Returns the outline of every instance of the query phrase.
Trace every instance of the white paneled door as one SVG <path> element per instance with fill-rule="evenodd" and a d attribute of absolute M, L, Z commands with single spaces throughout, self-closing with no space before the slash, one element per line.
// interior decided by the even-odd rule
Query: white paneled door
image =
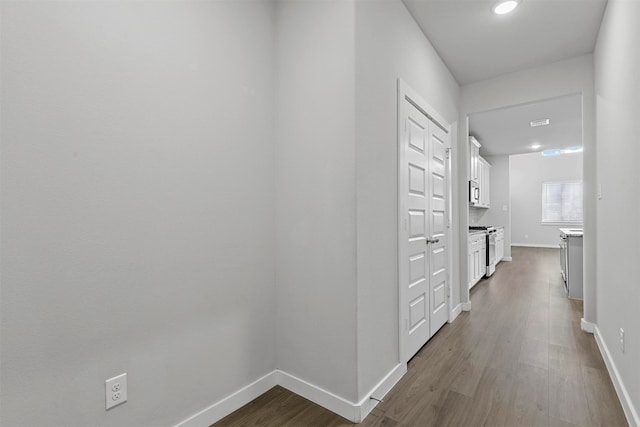
<path fill-rule="evenodd" d="M 407 352 L 407 359 L 413 356 L 448 319 L 447 299 L 448 281 L 448 249 L 446 211 L 448 190 L 446 164 L 448 140 L 448 134 L 408 100 L 403 98 L 400 141 L 400 207 L 401 213 L 400 286 L 405 287 L 400 294 L 404 304 L 409 305 L 404 309 Z"/>

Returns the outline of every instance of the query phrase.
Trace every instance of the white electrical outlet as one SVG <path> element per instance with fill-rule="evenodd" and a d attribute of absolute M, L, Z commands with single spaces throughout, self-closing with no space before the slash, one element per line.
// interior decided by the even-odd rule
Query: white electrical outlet
<path fill-rule="evenodd" d="M 128 374 L 124 373 L 118 376 L 105 380 L 105 402 L 106 410 L 118 405 L 127 401 L 127 375 Z"/>
<path fill-rule="evenodd" d="M 625 351 L 625 336 L 624 331 L 621 327 L 620 329 L 620 345 L 622 353 L 626 352 Z"/>

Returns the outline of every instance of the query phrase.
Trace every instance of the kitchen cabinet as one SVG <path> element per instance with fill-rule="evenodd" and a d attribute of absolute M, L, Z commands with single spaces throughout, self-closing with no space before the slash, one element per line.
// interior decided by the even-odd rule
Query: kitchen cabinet
<path fill-rule="evenodd" d="M 469 136 L 469 180 L 476 184 L 479 190 L 479 197 L 477 201 L 471 201 L 473 197 L 469 197 L 470 203 L 471 206 L 481 208 L 490 208 L 490 169 L 491 165 L 484 159 L 480 156 L 479 151 L 481 145 L 473 136 Z M 470 191 L 473 186 L 470 185 Z"/>
<path fill-rule="evenodd" d="M 576 299 L 583 299 L 583 236 L 582 229 L 560 229 L 560 260 L 561 272 L 567 294 L 569 298 Z"/>
<path fill-rule="evenodd" d="M 501 261 L 504 257 L 504 228 L 502 227 L 498 227 L 496 233 L 496 264 Z"/>
<path fill-rule="evenodd" d="M 482 157 L 478 157 L 479 175 L 479 179 L 478 183 L 480 192 L 479 203 L 476 207 L 486 208 L 490 208 L 490 169 L 491 165 Z"/>
<path fill-rule="evenodd" d="M 479 150 L 481 146 L 477 140 L 473 136 L 469 136 L 469 151 L 470 155 L 469 172 L 470 181 L 479 182 L 479 160 L 480 156 L 479 154 Z"/>
<path fill-rule="evenodd" d="M 469 288 L 472 288 L 486 273 L 486 233 L 474 233 L 469 235 L 468 242 L 468 280 Z"/>

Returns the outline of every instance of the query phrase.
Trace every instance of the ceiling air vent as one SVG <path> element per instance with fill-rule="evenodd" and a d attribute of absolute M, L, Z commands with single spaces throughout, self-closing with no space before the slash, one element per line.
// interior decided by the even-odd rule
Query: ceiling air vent
<path fill-rule="evenodd" d="M 533 127 L 545 126 L 550 124 L 550 119 L 546 118 L 548 119 L 543 119 L 535 120 L 530 122 L 530 126 Z"/>

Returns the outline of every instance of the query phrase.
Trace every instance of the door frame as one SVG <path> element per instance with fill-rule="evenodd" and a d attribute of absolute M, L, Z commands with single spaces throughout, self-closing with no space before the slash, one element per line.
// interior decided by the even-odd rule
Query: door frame
<path fill-rule="evenodd" d="M 398 261 L 398 270 L 399 338 L 399 362 L 406 364 L 409 358 L 408 353 L 408 309 L 407 292 L 402 285 L 404 276 L 409 273 L 407 268 L 403 268 L 405 257 L 405 248 L 402 236 L 404 225 L 404 213 L 405 201 L 401 190 L 403 163 L 405 159 L 405 154 L 403 148 L 403 119 L 406 114 L 404 100 L 408 101 L 448 134 L 447 153 L 447 161 L 445 167 L 445 171 L 447 183 L 446 193 L 449 198 L 445 204 L 446 208 L 446 216 L 447 242 L 449 246 L 449 252 L 446 258 L 447 266 L 447 276 L 446 305 L 449 321 L 451 321 L 452 267 L 452 213 L 452 167 L 451 153 L 452 149 L 452 129 L 450 124 L 414 90 L 402 79 L 398 77 L 397 84 L 398 93 L 397 118 L 398 180 L 397 221 L 398 243 L 397 257 Z"/>

